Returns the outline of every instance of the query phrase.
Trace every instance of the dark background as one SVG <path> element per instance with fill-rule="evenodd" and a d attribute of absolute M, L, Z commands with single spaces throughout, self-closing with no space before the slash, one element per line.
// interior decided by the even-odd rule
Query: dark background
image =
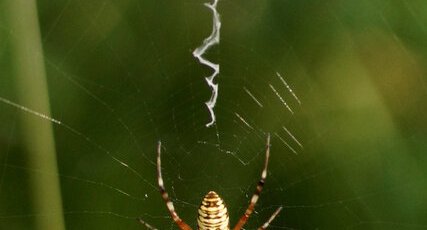
<path fill-rule="evenodd" d="M 192 52 L 212 30 L 212 13 L 198 0 L 170 1 L 125 0 L 120 1 L 40 0 L 38 4 L 39 21 L 53 118 L 64 123 L 54 126 L 59 172 L 49 172 L 31 167 L 28 162 L 18 115 L 32 115 L 5 103 L 0 104 L 0 229 L 34 229 L 35 217 L 49 218 L 52 213 L 41 212 L 33 207 L 29 179 L 44 173 L 53 173 L 60 178 L 66 229 L 144 229 L 134 219 L 139 216 L 160 229 L 178 229 L 172 223 L 156 188 L 155 151 L 158 139 L 163 141 L 163 166 L 165 183 L 182 218 L 195 229 L 198 205 L 205 193 L 216 190 L 227 202 L 232 226 L 244 211 L 256 184 L 262 166 L 267 132 L 272 134 L 271 164 L 264 192 L 246 229 L 257 229 L 280 204 L 285 207 L 270 229 L 427 229 L 427 81 L 427 2 L 398 0 L 324 1 L 270 0 L 221 0 L 218 7 L 222 22 L 221 43 L 211 48 L 206 57 L 221 66 L 221 72 L 216 81 L 219 85 L 219 96 L 216 110 L 217 124 L 211 128 L 204 127 L 211 119 L 204 103 L 210 96 L 210 89 L 204 80 L 212 71 L 192 57 Z M 16 89 L 20 87 L 14 80 L 10 46 L 14 31 L 7 16 L 6 8 L 0 2 L 0 97 L 17 102 Z M 280 73 L 302 102 L 300 106 L 275 73 Z M 292 115 L 272 90 L 272 85 L 293 110 Z M 282 127 L 286 128 L 302 143 L 301 148 Z M 263 106 L 258 106 L 246 91 L 251 92 Z M 118 160 L 130 166 L 125 168 Z"/>

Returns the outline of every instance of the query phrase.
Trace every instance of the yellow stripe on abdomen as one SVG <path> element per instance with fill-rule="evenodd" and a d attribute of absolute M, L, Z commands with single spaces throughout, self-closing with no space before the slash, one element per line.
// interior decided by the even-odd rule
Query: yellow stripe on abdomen
<path fill-rule="evenodd" d="M 198 230 L 229 230 L 229 218 L 227 209 L 225 204 L 223 200 L 214 191 L 210 191 L 203 199 L 202 203 L 199 208 L 198 213 Z"/>

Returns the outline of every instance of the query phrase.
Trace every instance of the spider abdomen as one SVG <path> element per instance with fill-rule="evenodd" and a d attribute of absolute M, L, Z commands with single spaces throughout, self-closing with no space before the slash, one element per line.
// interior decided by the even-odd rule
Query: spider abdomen
<path fill-rule="evenodd" d="M 222 198 L 218 196 L 217 192 L 210 191 L 203 199 L 201 204 L 198 210 L 198 230 L 229 230 L 229 218 L 227 209 L 225 204 Z"/>

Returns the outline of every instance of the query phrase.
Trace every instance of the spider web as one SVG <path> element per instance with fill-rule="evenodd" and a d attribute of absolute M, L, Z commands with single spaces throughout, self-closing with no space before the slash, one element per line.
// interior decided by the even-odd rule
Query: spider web
<path fill-rule="evenodd" d="M 246 208 L 260 174 L 264 158 L 267 132 L 272 136 L 271 159 L 267 181 L 255 211 L 245 229 L 257 229 L 280 205 L 285 208 L 272 224 L 271 229 L 427 229 L 426 168 L 426 84 L 425 75 L 427 19 L 423 13 L 427 8 L 423 1 L 372 1 L 317 3 L 298 1 L 218 1 L 218 11 L 221 16 L 221 44 L 210 47 L 204 57 L 221 66 L 221 71 L 214 81 L 220 86 L 215 110 L 216 122 L 212 127 L 206 128 L 211 116 L 204 103 L 211 97 L 211 90 L 204 78 L 212 74 L 212 70 L 201 64 L 191 54 L 212 31 L 212 12 L 203 5 L 203 1 L 190 0 L 180 1 L 67 1 L 38 1 L 38 7 L 52 114 L 48 116 L 18 101 L 11 63 L 10 40 L 15 39 L 14 32 L 2 11 L 0 25 L 0 229 L 33 229 L 36 218 L 48 218 L 58 213 L 37 211 L 32 207 L 30 179 L 45 174 L 52 174 L 60 178 L 66 229 L 142 229 L 135 218 L 140 217 L 159 229 L 177 229 L 170 219 L 156 187 L 155 151 L 158 139 L 163 141 L 162 162 L 165 184 L 181 217 L 195 229 L 198 205 L 207 191 L 214 190 L 223 197 L 229 209 L 231 224 L 235 223 Z M 31 116 L 53 123 L 59 173 L 29 166 L 20 128 L 20 116 Z"/>

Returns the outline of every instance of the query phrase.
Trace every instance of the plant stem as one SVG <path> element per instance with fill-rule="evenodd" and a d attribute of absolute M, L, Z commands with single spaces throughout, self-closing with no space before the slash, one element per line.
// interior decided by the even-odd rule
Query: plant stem
<path fill-rule="evenodd" d="M 8 11 L 11 31 L 11 44 L 12 62 L 14 66 L 15 79 L 19 104 L 44 114 L 50 117 L 50 108 L 43 51 L 38 20 L 37 5 L 35 0 L 7 0 L 5 13 Z M 60 188 L 55 147 L 55 143 L 53 134 L 52 123 L 46 120 L 41 119 L 26 113 L 21 113 L 20 118 L 20 126 L 28 156 L 28 167 L 42 173 L 36 173 L 30 174 L 31 192 L 35 215 L 35 229 L 45 230 L 50 229 L 60 230 L 65 229 Z"/>

